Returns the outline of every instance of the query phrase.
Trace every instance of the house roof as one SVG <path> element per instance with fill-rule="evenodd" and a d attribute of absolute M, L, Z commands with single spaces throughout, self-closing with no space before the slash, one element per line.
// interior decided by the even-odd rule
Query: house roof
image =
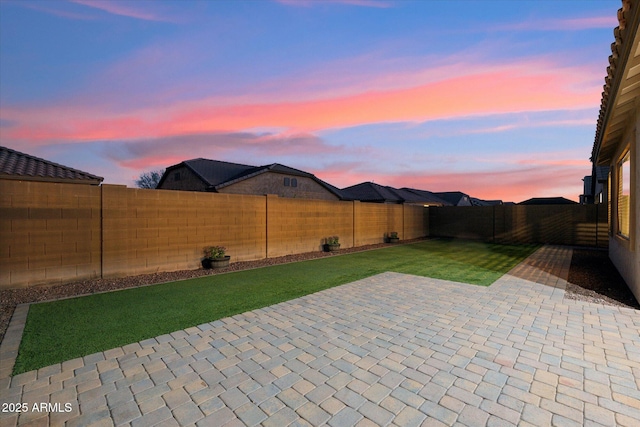
<path fill-rule="evenodd" d="M 457 191 L 453 192 L 435 192 L 434 194 L 438 197 L 445 200 L 451 204 L 452 205 L 457 206 L 460 202 L 465 196 L 468 198 L 470 197 L 467 194 Z"/>
<path fill-rule="evenodd" d="M 214 187 L 225 182 L 239 178 L 255 168 L 255 166 L 246 165 L 200 158 L 183 161 L 184 162 L 168 167 L 159 184 L 164 180 L 170 170 L 183 166 L 187 167 L 209 187 Z"/>
<path fill-rule="evenodd" d="M 502 205 L 504 201 L 500 200 L 487 200 L 479 199 L 474 197 L 470 197 L 471 204 L 474 206 L 491 206 Z"/>
<path fill-rule="evenodd" d="M 546 197 L 541 198 L 533 198 L 517 203 L 520 205 L 556 205 L 573 204 L 577 204 L 577 202 L 567 199 L 563 197 Z"/>
<path fill-rule="evenodd" d="M 0 178 L 7 179 L 30 180 L 69 183 L 76 183 L 98 185 L 104 180 L 104 178 L 66 166 L 27 154 L 5 147 L 0 146 Z"/>
<path fill-rule="evenodd" d="M 388 186 L 385 186 L 371 182 L 365 182 L 341 189 L 345 199 L 367 202 L 388 203 L 411 203 L 441 205 L 451 205 L 448 202 L 438 197 L 432 192 L 404 187 L 400 189 Z"/>
<path fill-rule="evenodd" d="M 404 199 L 394 191 L 393 187 L 384 186 L 371 182 L 364 182 L 348 187 L 344 188 L 341 190 L 344 196 L 349 199 L 368 202 L 389 203 L 403 203 Z"/>
<path fill-rule="evenodd" d="M 619 25 L 613 31 L 615 40 L 611 45 L 612 53 L 609 57 L 609 64 L 603 88 L 601 104 L 592 152 L 591 159 L 596 165 L 605 165 L 611 163 L 628 123 L 628 119 L 636 107 L 636 101 L 640 96 L 640 86 L 637 81 L 640 67 L 640 34 L 638 30 L 640 23 L 640 0 L 622 0 L 622 7 L 618 11 L 618 17 Z"/>
<path fill-rule="evenodd" d="M 187 167 L 206 184 L 209 190 L 217 191 L 225 187 L 267 172 L 272 172 L 309 178 L 315 181 L 332 193 L 341 198 L 341 193 L 339 189 L 319 179 L 310 173 L 306 172 L 277 163 L 261 166 L 254 166 L 209 159 L 197 158 L 198 159 L 187 160 L 167 168 L 158 185 L 158 189 L 170 171 L 179 167 Z"/>
<path fill-rule="evenodd" d="M 435 193 L 428 191 L 404 187 L 399 190 L 401 194 L 406 195 L 406 193 L 412 194 L 414 196 L 405 196 L 407 201 L 421 203 L 426 204 L 430 204 L 446 206 L 451 204 L 445 200 L 439 197 Z"/>

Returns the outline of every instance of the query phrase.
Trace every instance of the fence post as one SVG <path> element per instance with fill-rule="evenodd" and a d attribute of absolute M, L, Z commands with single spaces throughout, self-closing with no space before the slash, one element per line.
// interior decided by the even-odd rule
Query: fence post
<path fill-rule="evenodd" d="M 492 242 L 495 243 L 495 238 L 496 220 L 496 207 L 494 204 L 492 207 L 492 217 L 493 215 L 492 222 Z"/>
<path fill-rule="evenodd" d="M 595 202 L 593 206 L 596 208 L 596 249 L 598 246 L 598 235 L 600 234 L 600 230 L 598 228 L 600 225 L 600 218 L 598 215 L 598 211 L 601 209 L 598 209 L 598 205 L 596 205 Z"/>
<path fill-rule="evenodd" d="M 355 199 L 352 203 L 353 222 L 352 231 L 353 247 L 357 247 L 357 240 L 358 236 L 357 232 L 358 208 L 360 202 L 356 200 Z"/>
<path fill-rule="evenodd" d="M 105 235 L 104 226 L 104 186 L 100 184 L 100 245 L 100 272 L 99 276 L 102 280 L 103 277 L 104 265 L 104 233 Z"/>

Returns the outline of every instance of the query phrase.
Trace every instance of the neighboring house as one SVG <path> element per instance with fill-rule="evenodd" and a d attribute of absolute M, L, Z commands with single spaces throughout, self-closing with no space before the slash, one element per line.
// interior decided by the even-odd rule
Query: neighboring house
<path fill-rule="evenodd" d="M 470 200 L 473 206 L 493 206 L 502 205 L 504 204 L 502 200 L 487 200 L 479 199 L 471 196 Z"/>
<path fill-rule="evenodd" d="M 609 171 L 609 166 L 598 166 L 593 168 L 592 175 L 585 176 L 583 179 L 584 186 L 582 195 L 580 195 L 580 204 L 585 204 L 604 203 L 607 199 L 607 183 Z"/>
<path fill-rule="evenodd" d="M 422 205 L 426 207 L 433 206 L 450 206 L 450 203 L 434 194 L 435 193 L 429 191 L 410 188 L 403 187 L 397 191 L 405 198 L 406 202 L 412 204 L 417 204 Z"/>
<path fill-rule="evenodd" d="M 371 182 L 365 182 L 342 189 L 343 197 L 349 200 L 357 200 L 363 202 L 378 203 L 401 204 L 407 204 L 425 206 L 445 206 L 450 204 L 429 191 L 406 188 L 397 189 L 389 186 L 384 186 Z"/>
<path fill-rule="evenodd" d="M 472 206 L 471 197 L 464 193 L 457 191 L 455 192 L 435 192 L 434 194 L 438 197 L 446 201 L 453 206 Z"/>
<path fill-rule="evenodd" d="M 595 180 L 592 179 L 592 185 L 593 203 L 605 203 L 608 199 L 608 195 L 607 193 L 608 189 L 607 185 L 609 177 L 610 170 L 609 166 L 599 166 L 595 168 L 596 172 L 595 176 Z"/>
<path fill-rule="evenodd" d="M 563 197 L 547 197 L 545 198 L 532 198 L 518 203 L 518 205 L 573 205 L 577 204 L 577 202 L 567 199 Z"/>
<path fill-rule="evenodd" d="M 635 296 L 640 301 L 640 153 L 640 48 L 640 0 L 624 0 L 618 14 L 619 25 L 614 31 L 615 41 L 611 44 L 612 51 L 607 72 L 591 158 L 594 169 L 600 166 L 608 166 L 610 170 L 607 193 L 609 197 L 609 256 Z"/>
<path fill-rule="evenodd" d="M 583 177 L 583 193 L 579 197 L 579 204 L 594 204 L 594 198 L 592 190 L 592 182 L 593 180 L 591 175 Z"/>
<path fill-rule="evenodd" d="M 199 158 L 181 162 L 166 169 L 158 184 L 157 189 L 193 191 L 259 195 L 272 194 L 282 197 L 313 199 L 338 200 L 342 199 L 340 190 L 319 179 L 312 174 L 276 163 L 263 166 L 253 166 Z"/>
<path fill-rule="evenodd" d="M 379 203 L 400 204 L 404 203 L 404 199 L 396 193 L 396 191 L 392 187 L 384 186 L 371 182 L 365 182 L 344 188 L 341 190 L 344 197 L 350 200 L 357 200 L 363 202 Z"/>
<path fill-rule="evenodd" d="M 76 184 L 99 185 L 105 179 L 101 177 L 30 155 L 5 147 L 0 146 L 0 179 L 42 181 L 47 182 Z"/>

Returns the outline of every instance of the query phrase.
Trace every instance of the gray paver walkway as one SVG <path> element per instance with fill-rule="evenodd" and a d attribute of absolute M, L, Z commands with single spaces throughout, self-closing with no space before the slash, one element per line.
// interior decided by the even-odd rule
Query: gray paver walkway
<path fill-rule="evenodd" d="M 563 299 L 572 249 L 545 246 L 488 288 L 393 273 L 387 273 L 297 299 L 16 376 L 2 384 L 1 403 L 28 403 L 30 410 L 22 414 L 0 413 L 1 425 L 136 426 L 177 426 L 395 425 L 404 426 L 435 425 L 498 426 L 502 425 L 637 426 L 640 420 L 640 311 Z M 54 411 L 32 411 L 31 404 L 47 402 Z"/>

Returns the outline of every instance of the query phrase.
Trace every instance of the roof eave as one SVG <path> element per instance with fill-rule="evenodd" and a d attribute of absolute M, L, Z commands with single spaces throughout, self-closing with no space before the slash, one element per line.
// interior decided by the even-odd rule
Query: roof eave
<path fill-rule="evenodd" d="M 607 75 L 603 89 L 601 105 L 591 157 L 591 161 L 598 166 L 610 164 L 616 147 L 622 136 L 620 135 L 609 137 L 612 116 L 615 115 L 619 102 L 618 100 L 622 83 L 632 61 L 632 53 L 634 46 L 638 46 L 638 27 L 640 23 L 640 1 L 623 1 L 623 8 L 619 9 L 618 14 L 620 25 L 614 29 L 615 42 L 611 44 L 612 54 L 609 58 L 610 65 L 607 69 Z"/>

